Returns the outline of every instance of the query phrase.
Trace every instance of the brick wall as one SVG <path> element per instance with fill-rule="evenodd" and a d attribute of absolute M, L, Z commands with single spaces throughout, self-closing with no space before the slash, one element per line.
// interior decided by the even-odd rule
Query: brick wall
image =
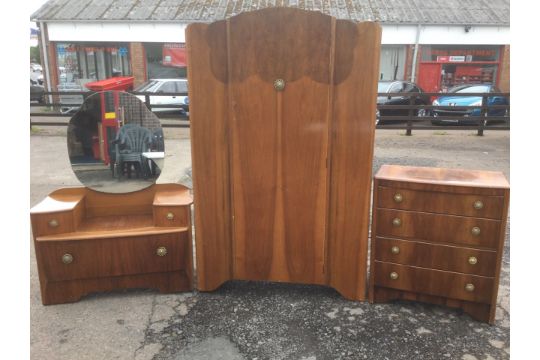
<path fill-rule="evenodd" d="M 134 42 L 136 43 L 130 43 L 131 66 L 132 70 L 132 74 L 134 77 L 134 88 L 142 84 L 147 80 L 146 69 L 146 60 L 145 51 L 142 43 Z"/>
<path fill-rule="evenodd" d="M 124 123 L 135 123 L 151 130 L 154 131 L 162 127 L 161 126 L 160 121 L 155 114 L 150 111 L 143 102 L 133 95 L 126 93 L 119 93 L 119 105 L 124 108 Z"/>
<path fill-rule="evenodd" d="M 498 86 L 502 92 L 510 92 L 510 45 L 506 45 L 504 48 L 501 59 L 501 66 Z"/>

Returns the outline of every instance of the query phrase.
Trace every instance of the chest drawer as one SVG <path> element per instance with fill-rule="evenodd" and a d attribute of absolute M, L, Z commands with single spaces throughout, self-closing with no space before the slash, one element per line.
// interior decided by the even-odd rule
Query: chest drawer
<path fill-rule="evenodd" d="M 406 238 L 429 241 L 473 246 L 477 246 L 496 249 L 499 241 L 498 237 L 500 225 L 500 221 L 485 219 L 418 212 L 384 209 L 377 209 L 377 227 L 376 232 L 378 236 L 389 237 Z"/>
<path fill-rule="evenodd" d="M 494 219 L 498 220 L 502 218 L 504 200 L 502 196 L 471 195 L 467 194 L 455 194 L 439 192 L 418 191 L 405 189 L 379 186 L 377 203 L 379 207 L 404 210 L 414 210 L 414 211 L 467 216 Z"/>
<path fill-rule="evenodd" d="M 385 287 L 418 293 L 448 298 L 490 304 L 494 282 L 494 278 L 474 275 L 470 275 L 402 265 L 374 261 L 375 275 L 375 285 Z"/>
<path fill-rule="evenodd" d="M 375 259 L 379 261 L 395 263 L 405 265 L 471 274 L 486 276 L 495 276 L 496 255 L 495 251 L 484 250 L 426 243 L 421 242 L 393 239 L 377 238 L 375 244 Z"/>
<path fill-rule="evenodd" d="M 117 276 L 144 273 L 165 272 L 185 269 L 184 258 L 188 247 L 187 232 L 175 232 L 177 233 L 104 239 L 63 241 L 41 241 L 37 244 L 43 260 L 43 269 L 49 279 L 55 281 L 96 278 L 111 276 Z"/>

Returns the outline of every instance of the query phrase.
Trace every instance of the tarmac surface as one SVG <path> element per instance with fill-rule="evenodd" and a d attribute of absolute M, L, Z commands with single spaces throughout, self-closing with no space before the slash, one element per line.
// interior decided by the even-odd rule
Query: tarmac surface
<path fill-rule="evenodd" d="M 192 292 L 163 295 L 151 290 L 132 290 L 92 294 L 73 304 L 42 306 L 34 250 L 31 244 L 30 265 L 31 359 L 195 359 L 287 359 L 310 360 L 333 359 L 451 359 L 474 360 L 508 359 L 510 355 L 510 337 L 509 230 L 508 226 L 500 284 L 495 325 L 491 326 L 474 320 L 459 310 L 413 302 L 397 302 L 385 304 L 373 304 L 345 300 L 334 290 L 328 287 L 258 282 L 231 281 L 211 293 Z M 486 131 L 485 137 L 476 137 L 474 131 L 416 131 L 409 138 L 400 130 L 376 130 L 374 172 L 383 164 L 399 164 L 503 171 L 510 181 L 509 131 Z M 33 128 L 31 134 L 31 207 L 58 187 L 81 186 L 71 169 L 66 149 L 65 127 L 38 127 Z M 165 165 L 158 182 L 177 182 L 191 186 L 189 129 L 166 128 L 165 133 Z"/>

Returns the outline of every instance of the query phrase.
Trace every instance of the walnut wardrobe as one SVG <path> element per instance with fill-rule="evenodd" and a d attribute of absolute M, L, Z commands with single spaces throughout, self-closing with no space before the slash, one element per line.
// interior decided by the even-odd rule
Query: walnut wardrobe
<path fill-rule="evenodd" d="M 268 8 L 208 24 L 197 23 L 187 26 L 186 37 L 189 65 L 189 85 L 198 290 L 212 291 L 228 280 L 259 280 L 327 285 L 334 288 L 348 299 L 364 300 L 366 296 L 366 270 L 374 130 L 381 27 L 373 22 L 355 23 L 318 13 L 289 8 Z"/>

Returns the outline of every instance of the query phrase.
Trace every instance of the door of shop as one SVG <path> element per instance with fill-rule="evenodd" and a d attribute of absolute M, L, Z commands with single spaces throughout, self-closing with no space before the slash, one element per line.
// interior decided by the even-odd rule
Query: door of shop
<path fill-rule="evenodd" d="M 417 84 L 426 92 L 439 92 L 440 86 L 441 64 L 435 63 L 421 63 L 420 66 Z"/>

